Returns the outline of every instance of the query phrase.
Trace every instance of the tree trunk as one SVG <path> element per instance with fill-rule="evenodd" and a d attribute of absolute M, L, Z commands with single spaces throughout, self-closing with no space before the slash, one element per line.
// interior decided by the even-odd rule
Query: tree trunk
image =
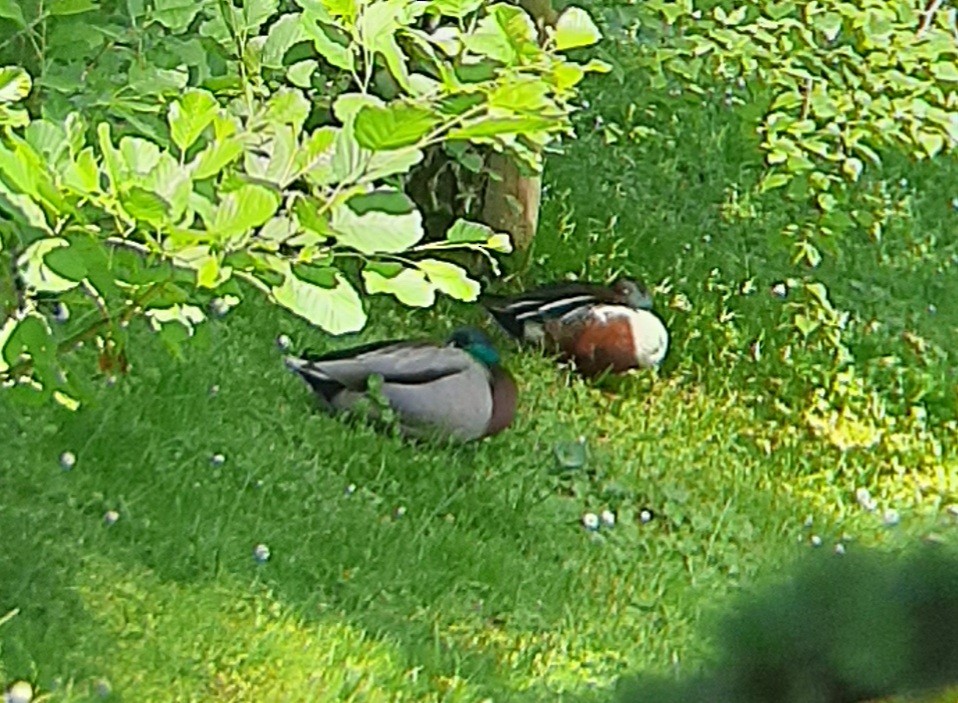
<path fill-rule="evenodd" d="M 490 177 L 485 191 L 483 203 L 483 219 L 487 225 L 495 229 L 509 233 L 517 250 L 527 250 L 532 242 L 537 228 L 541 194 L 541 176 L 528 177 L 521 175 L 518 168 L 512 159 L 502 154 L 491 154 L 487 165 L 499 178 Z"/>
<path fill-rule="evenodd" d="M 526 252 L 530 247 L 537 229 L 541 197 L 541 176 L 524 176 L 510 158 L 500 154 L 492 154 L 487 165 L 496 176 L 489 179 L 483 199 L 483 218 L 488 226 L 510 234 L 515 249 Z M 530 14 L 538 27 L 540 42 L 545 38 L 545 27 L 554 27 L 558 14 L 551 5 L 551 0 L 519 0 L 518 4 Z"/>

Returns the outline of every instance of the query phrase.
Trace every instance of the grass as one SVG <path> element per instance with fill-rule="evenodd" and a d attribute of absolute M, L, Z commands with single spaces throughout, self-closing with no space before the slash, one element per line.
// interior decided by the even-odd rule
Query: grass
<path fill-rule="evenodd" d="M 133 372 L 81 411 L 12 408 L 0 394 L 5 451 L 0 455 L 0 615 L 17 610 L 0 628 L 0 681 L 27 678 L 56 701 L 300 701 L 604 701 L 622 673 L 691 670 L 710 657 L 707 625 L 728 594 L 776 576 L 820 538 L 822 547 L 904 546 L 926 537 L 952 541 L 954 520 L 943 509 L 958 496 L 954 413 L 958 286 L 958 215 L 949 206 L 958 169 L 953 162 L 892 164 L 861 191 L 887 195 L 889 235 L 880 243 L 851 235 L 821 269 L 838 306 L 853 313 L 852 341 L 863 359 L 897 355 L 905 375 L 887 378 L 883 396 L 894 409 L 920 397 L 928 418 L 886 422 L 872 448 L 843 445 L 856 420 L 807 413 L 813 390 L 796 361 L 782 361 L 787 310 L 768 288 L 792 273 L 779 233 L 793 212 L 774 196 L 751 203 L 746 195 L 758 177 L 758 155 L 738 115 L 716 104 L 689 104 L 672 110 L 652 96 L 605 78 L 591 83 L 579 141 L 549 162 L 542 226 L 524 283 L 575 275 L 601 279 L 623 268 L 658 284 L 660 306 L 673 332 L 673 349 L 663 370 L 598 387 L 503 341 L 508 365 L 522 384 L 521 410 L 514 429 L 487 442 L 465 447 L 412 444 L 318 414 L 304 386 L 283 370 L 273 339 L 284 332 L 299 346 L 342 346 L 357 340 L 325 340 L 298 321 L 254 301 L 204 327 L 180 361 L 151 346 L 150 332 L 138 330 Z M 407 312 L 378 300 L 365 339 L 424 333 L 440 337 L 462 320 L 485 323 L 477 309 L 449 304 L 427 312 Z M 582 436 L 589 446 L 588 464 L 568 475 L 558 474 L 554 446 Z M 591 534 L 580 527 L 584 511 L 617 510 L 618 526 Z M 610 124 L 655 130 L 644 139 L 605 143 Z M 856 488 L 869 487 L 880 509 L 867 513 L 855 501 Z M 901 338 L 904 331 L 929 342 L 921 354 Z M 900 512 L 901 524 L 887 528 L 881 514 L 890 507 Z M 68 472 L 57 461 L 64 450 L 79 459 Z M 253 561 L 256 544 L 270 547 L 268 563 Z M 657 513 L 649 524 L 635 520 L 643 506 Z M 766 351 L 758 361 L 749 350 L 758 338 Z M 827 427 L 816 435 L 808 425 L 818 417 Z M 629 50 L 612 47 L 627 68 Z M 119 512 L 115 525 L 103 522 L 108 510 Z"/>

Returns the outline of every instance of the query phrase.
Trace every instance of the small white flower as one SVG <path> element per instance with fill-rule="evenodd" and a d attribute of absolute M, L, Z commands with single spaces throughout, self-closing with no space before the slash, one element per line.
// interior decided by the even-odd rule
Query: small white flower
<path fill-rule="evenodd" d="M 900 521 L 900 516 L 897 510 L 889 508 L 884 512 L 883 517 L 883 521 L 885 525 L 890 527 L 897 525 Z"/>
<path fill-rule="evenodd" d="M 54 320 L 59 323 L 64 323 L 70 318 L 70 312 L 68 307 L 63 302 L 57 302 L 53 308 L 52 315 Z"/>
<path fill-rule="evenodd" d="M 654 514 L 651 510 L 646 508 L 641 510 L 639 516 L 640 522 L 644 523 L 648 523 L 654 518 Z"/>
<path fill-rule="evenodd" d="M 810 538 L 810 544 L 814 547 L 820 547 L 822 544 L 822 538 L 817 535 L 812 535 Z"/>
<path fill-rule="evenodd" d="M 877 507 L 877 503 L 870 493 L 868 489 L 864 487 L 856 489 L 856 499 L 860 506 L 867 511 L 870 512 L 874 511 Z"/>
<path fill-rule="evenodd" d="M 344 495 L 347 497 L 352 496 L 356 492 L 357 488 L 355 483 L 348 484 L 344 490 Z"/>
<path fill-rule="evenodd" d="M 59 462 L 64 471 L 69 471 L 76 465 L 76 457 L 74 453 L 69 451 L 64 451 L 59 458 Z"/>
<path fill-rule="evenodd" d="M 908 186 L 908 182 L 907 178 L 902 177 L 899 181 L 899 186 L 903 188 L 905 188 Z"/>
<path fill-rule="evenodd" d="M 114 524 L 118 521 L 120 516 L 118 512 L 114 510 L 109 510 L 104 513 L 103 521 L 108 527 Z"/>
<path fill-rule="evenodd" d="M 112 688 L 109 682 L 105 679 L 96 679 L 94 686 L 97 695 L 102 698 L 105 698 L 111 695 Z"/>
<path fill-rule="evenodd" d="M 585 528 L 590 531 L 594 531 L 598 529 L 600 522 L 599 516 L 589 511 L 582 516 L 582 523 Z"/>
<path fill-rule="evenodd" d="M 210 387 L 209 391 L 209 395 L 211 396 L 215 396 L 219 394 L 220 389 L 219 385 L 214 384 Z"/>
<path fill-rule="evenodd" d="M 397 519 L 404 517 L 407 511 L 407 507 L 401 505 L 395 509 L 394 514 L 394 518 Z"/>
<path fill-rule="evenodd" d="M 846 554 L 846 549 L 843 543 L 840 542 L 835 545 L 834 550 L 835 554 L 840 556 Z"/>
<path fill-rule="evenodd" d="M 937 313 L 937 306 L 934 304 L 929 304 L 927 307 L 927 311 L 929 314 L 933 314 Z"/>
<path fill-rule="evenodd" d="M 788 293 L 788 289 L 787 285 L 783 282 L 778 282 L 773 285 L 771 289 L 771 293 L 776 297 L 782 299 L 786 297 Z"/>
<path fill-rule="evenodd" d="M 744 281 L 741 286 L 740 291 L 740 295 L 748 295 L 755 291 L 754 279 L 751 278 Z"/>
<path fill-rule="evenodd" d="M 4 703 L 30 703 L 33 698 L 33 689 L 30 683 L 21 680 L 14 683 L 4 695 Z"/>
<path fill-rule="evenodd" d="M 290 349 L 292 345 L 292 342 L 289 336 L 285 334 L 282 334 L 277 337 L 276 342 L 277 347 L 282 351 L 286 351 Z"/>
<path fill-rule="evenodd" d="M 615 526 L 616 520 L 616 514 L 609 510 L 605 510 L 601 513 L 600 517 L 602 525 L 610 528 Z"/>
<path fill-rule="evenodd" d="M 253 558 L 257 563 L 262 564 L 268 561 L 271 556 L 270 549 L 263 543 L 255 545 L 253 552 Z"/>
<path fill-rule="evenodd" d="M 807 515 L 803 523 L 803 527 L 807 529 L 811 528 L 813 524 L 814 520 L 813 516 L 811 515 Z"/>
<path fill-rule="evenodd" d="M 221 453 L 215 453 L 210 459 L 210 463 L 215 467 L 220 467 L 225 463 L 226 459 L 225 455 Z"/>
<path fill-rule="evenodd" d="M 958 210 L 958 197 L 954 197 L 951 201 L 951 207 L 956 210 Z"/>
<path fill-rule="evenodd" d="M 946 507 L 948 514 L 955 518 L 958 518 L 958 504 L 951 504 Z"/>
<path fill-rule="evenodd" d="M 754 362 L 759 362 L 762 356 L 761 347 L 761 340 L 755 340 L 750 346 L 750 353 L 752 358 Z"/>
<path fill-rule="evenodd" d="M 230 307 L 226 301 L 222 298 L 215 298 L 210 301 L 210 309 L 213 314 L 218 317 L 222 317 L 226 315 L 230 309 Z"/>

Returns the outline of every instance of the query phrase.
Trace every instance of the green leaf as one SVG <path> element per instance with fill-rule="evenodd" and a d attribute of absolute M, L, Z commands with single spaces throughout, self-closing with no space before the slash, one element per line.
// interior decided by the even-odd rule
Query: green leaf
<path fill-rule="evenodd" d="M 148 174 L 155 170 L 160 158 L 160 149 L 158 145 L 148 140 L 138 137 L 127 137 L 121 139 L 119 145 L 119 151 L 129 171 L 143 175 Z"/>
<path fill-rule="evenodd" d="M 133 186 L 120 192 L 120 202 L 128 214 L 136 220 L 148 223 L 156 227 L 169 223 L 171 208 L 169 203 L 158 194 L 138 186 Z"/>
<path fill-rule="evenodd" d="M 216 141 L 208 146 L 196 156 L 191 165 L 193 177 L 198 180 L 203 180 L 216 175 L 227 165 L 237 159 L 243 152 L 243 142 L 237 137 L 228 137 L 224 139 Z"/>
<path fill-rule="evenodd" d="M 863 163 L 860 159 L 853 157 L 847 157 L 842 164 L 842 170 L 851 180 L 856 181 L 858 180 L 863 170 Z"/>
<path fill-rule="evenodd" d="M 311 37 L 304 26 L 302 13 L 290 13 L 283 15 L 271 25 L 263 48 L 261 60 L 263 65 L 270 68 L 282 68 L 283 60 L 287 52 L 293 45 Z"/>
<path fill-rule="evenodd" d="M 302 146 L 297 150 L 294 161 L 297 175 L 307 173 L 325 183 L 331 182 L 334 150 L 336 141 L 340 134 L 340 130 L 335 127 L 319 127 L 311 133 Z"/>
<path fill-rule="evenodd" d="M 354 131 L 357 142 L 363 147 L 374 150 L 391 150 L 414 145 L 430 132 L 439 121 L 432 111 L 415 106 L 400 104 L 393 104 L 385 107 L 366 106 L 360 109 L 355 118 Z"/>
<path fill-rule="evenodd" d="M 331 65 L 346 71 L 354 70 L 355 63 L 350 47 L 336 41 L 333 37 L 333 30 L 324 24 L 306 21 L 303 26 L 308 37 L 312 39 L 316 51 Z"/>
<path fill-rule="evenodd" d="M 297 177 L 295 164 L 297 152 L 297 147 L 293 127 L 281 124 L 273 124 L 261 134 L 264 140 L 245 152 L 245 166 L 247 174 L 251 177 L 285 187 Z"/>
<path fill-rule="evenodd" d="M 467 50 L 475 54 L 486 57 L 507 65 L 513 64 L 517 58 L 517 53 L 512 43 L 494 16 L 487 16 L 480 19 L 472 33 L 462 35 L 462 41 Z"/>
<path fill-rule="evenodd" d="M 409 147 L 403 149 L 388 151 L 374 152 L 364 171 L 361 181 L 366 183 L 373 182 L 391 175 L 408 173 L 411 168 L 419 163 L 424 157 L 424 152 L 417 148 Z"/>
<path fill-rule="evenodd" d="M 497 87 L 489 96 L 489 104 L 494 107 L 499 107 L 516 112 L 541 112 L 543 108 L 551 104 L 548 94 L 550 90 L 550 86 L 537 76 L 528 78 L 518 78 Z"/>
<path fill-rule="evenodd" d="M 421 214 L 407 197 L 397 191 L 381 191 L 367 196 L 359 196 L 333 209 L 331 223 L 339 243 L 353 248 L 365 254 L 402 252 L 417 244 L 424 235 Z"/>
<path fill-rule="evenodd" d="M 814 27 L 821 31 L 829 42 L 834 41 L 842 29 L 843 21 L 841 14 L 834 12 L 826 12 L 815 16 L 813 22 Z"/>
<path fill-rule="evenodd" d="M 323 287 L 299 278 L 291 270 L 287 272 L 281 285 L 272 287 L 272 295 L 275 302 L 331 334 L 337 335 L 360 331 L 366 323 L 366 316 L 359 295 L 338 270 L 329 269 L 335 284 L 331 287 Z"/>
<path fill-rule="evenodd" d="M 790 181 L 790 177 L 786 174 L 782 173 L 768 173 L 762 180 L 759 187 L 759 192 L 764 193 L 781 187 L 785 185 Z"/>
<path fill-rule="evenodd" d="M 506 134 L 523 134 L 548 130 L 557 128 L 560 124 L 559 120 L 531 116 L 527 117 L 503 118 L 483 118 L 472 122 L 468 122 L 462 127 L 448 131 L 448 138 L 452 140 L 459 139 L 465 139 L 486 138 Z"/>
<path fill-rule="evenodd" d="M 151 308 L 145 313 L 150 322 L 151 326 L 155 331 L 159 332 L 172 322 L 177 322 L 184 327 L 188 337 L 193 335 L 195 327 L 205 321 L 206 316 L 201 309 L 193 305 L 185 304 L 178 304 L 163 308 Z"/>
<path fill-rule="evenodd" d="M 3 325 L 6 338 L 0 350 L 1 359 L 11 366 L 18 362 L 22 354 L 26 353 L 36 361 L 42 361 L 49 363 L 54 360 L 55 346 L 49 327 L 42 316 L 30 313 L 10 330 L 6 330 L 8 322 Z"/>
<path fill-rule="evenodd" d="M 501 233 L 491 235 L 484 245 L 489 249 L 501 253 L 508 254 L 513 251 L 512 243 L 509 234 Z"/>
<path fill-rule="evenodd" d="M 587 12 L 580 7 L 570 6 L 557 19 L 555 34 L 556 50 L 561 51 L 593 45 L 601 39 L 601 33 Z"/>
<path fill-rule="evenodd" d="M 45 9 L 48 14 L 56 16 L 65 16 L 83 13 L 98 9 L 99 7 L 98 3 L 91 0 L 50 0 Z"/>
<path fill-rule="evenodd" d="M 429 280 L 439 291 L 453 298 L 467 302 L 472 302 L 478 299 L 481 288 L 479 283 L 469 278 L 468 273 L 464 268 L 449 262 L 430 259 L 416 262 L 418 267 L 425 273 Z"/>
<path fill-rule="evenodd" d="M 203 258 L 196 269 L 196 282 L 198 287 L 203 288 L 215 288 L 222 282 L 220 273 L 221 269 L 219 260 L 214 254 Z"/>
<path fill-rule="evenodd" d="M 429 4 L 429 10 L 435 11 L 444 16 L 458 18 L 462 18 L 471 13 L 479 9 L 483 4 L 483 0 L 432 0 Z"/>
<path fill-rule="evenodd" d="M 312 77 L 319 65 L 317 61 L 313 59 L 307 59 L 298 62 L 290 66 L 287 71 L 287 78 L 295 85 L 302 88 L 310 88 Z"/>
<path fill-rule="evenodd" d="M 919 131 L 916 136 L 916 139 L 928 157 L 934 157 L 942 150 L 945 144 L 945 139 L 940 133 L 924 131 Z"/>
<path fill-rule="evenodd" d="M 10 19 L 21 29 L 25 27 L 26 23 L 19 4 L 20 0 L 0 0 L 0 19 Z"/>
<path fill-rule="evenodd" d="M 472 222 L 462 219 L 457 219 L 450 228 L 446 231 L 446 239 L 451 242 L 476 243 L 486 242 L 489 238 L 495 234 L 494 230 L 483 224 Z"/>
<path fill-rule="evenodd" d="M 367 293 L 371 294 L 379 294 L 384 293 L 392 295 L 400 302 L 408 306 L 417 307 L 429 307 L 435 303 L 435 289 L 426 278 L 422 271 L 408 268 L 402 268 L 397 275 L 385 276 L 377 270 L 375 265 L 365 267 L 362 274 Z"/>
<path fill-rule="evenodd" d="M 18 139 L 13 142 L 11 150 L 0 144 L 0 172 L 6 176 L 6 182 L 13 188 L 29 196 L 37 201 L 44 201 L 57 200 L 57 210 L 64 206 L 59 199 L 59 195 L 43 160 L 26 142 Z"/>
<path fill-rule="evenodd" d="M 273 191 L 259 185 L 247 184 L 223 197 L 212 213 L 212 219 L 208 226 L 209 230 L 221 238 L 227 239 L 244 234 L 266 223 L 276 212 L 280 204 L 279 196 Z"/>
<path fill-rule="evenodd" d="M 20 274 L 26 284 L 40 291 L 55 293 L 63 292 L 76 287 L 77 282 L 59 275 L 48 266 L 45 259 L 55 249 L 69 246 L 68 240 L 58 237 L 38 239 L 24 250 L 17 262 L 20 269 Z"/>
<path fill-rule="evenodd" d="M 189 0 L 153 0 L 153 9 L 152 16 L 154 20 L 168 29 L 174 34 L 179 34 L 188 28 L 203 7 L 203 3 Z"/>
<path fill-rule="evenodd" d="M 958 82 L 958 68 L 952 61 L 945 61 L 932 64 L 931 69 L 932 74 L 936 79 L 947 82 Z"/>
<path fill-rule="evenodd" d="M 171 222 L 179 220 L 185 213 L 189 205 L 190 199 L 193 194 L 193 181 L 190 167 L 182 165 L 167 151 L 161 153 L 159 161 L 147 178 L 143 179 L 142 186 L 161 197 L 170 207 L 168 218 Z"/>
<path fill-rule="evenodd" d="M 376 106 L 381 107 L 385 105 L 385 102 L 375 96 L 361 93 L 343 93 L 338 96 L 333 104 L 333 113 L 336 118 L 345 124 L 352 125 L 356 116 L 361 109 L 366 106 Z"/>
<path fill-rule="evenodd" d="M 202 132 L 213 120 L 219 108 L 216 98 L 209 92 L 201 89 L 191 89 L 181 98 L 172 104 L 168 113 L 168 118 L 172 140 L 183 153 L 199 138 Z"/>
<path fill-rule="evenodd" d="M 300 131 L 311 110 L 310 102 L 301 91 L 282 87 L 273 92 L 267 103 L 266 117 L 269 121 L 291 125 L 296 132 Z"/>
<path fill-rule="evenodd" d="M 87 147 L 80 152 L 75 160 L 68 164 L 63 174 L 64 185 L 81 193 L 88 194 L 97 192 L 99 188 L 99 171 L 94 152 L 92 147 Z"/>
<path fill-rule="evenodd" d="M 78 255 L 78 251 L 68 244 L 51 249 L 44 257 L 45 264 L 58 275 L 70 281 L 81 282 L 86 278 L 88 271 L 83 257 Z"/>
<path fill-rule="evenodd" d="M 32 81 L 30 76 L 23 68 L 12 66 L 5 66 L 0 69 L 0 103 L 10 103 L 17 102 L 27 97 L 32 87 Z"/>

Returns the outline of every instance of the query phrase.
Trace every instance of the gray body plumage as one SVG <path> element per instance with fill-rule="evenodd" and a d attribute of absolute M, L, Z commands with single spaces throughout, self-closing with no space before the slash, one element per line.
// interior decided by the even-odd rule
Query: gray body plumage
<path fill-rule="evenodd" d="M 285 363 L 303 377 L 330 408 L 336 410 L 349 410 L 366 397 L 370 378 L 376 376 L 381 378 L 380 392 L 398 416 L 400 424 L 408 434 L 425 435 L 438 431 L 464 441 L 475 439 L 484 435 L 493 413 L 493 400 L 490 371 L 467 352 L 453 346 L 441 347 L 429 344 L 396 343 L 369 349 L 350 356 L 307 359 L 288 357 Z"/>

